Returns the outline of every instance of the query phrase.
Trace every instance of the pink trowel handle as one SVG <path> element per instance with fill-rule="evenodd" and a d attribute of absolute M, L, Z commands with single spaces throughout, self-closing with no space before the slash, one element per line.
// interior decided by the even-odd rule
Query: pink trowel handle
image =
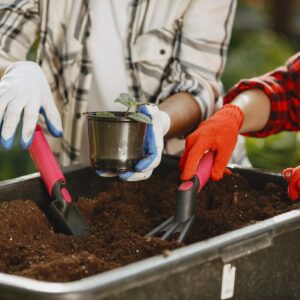
<path fill-rule="evenodd" d="M 195 174 L 197 177 L 199 181 L 199 187 L 197 191 L 198 193 L 203 188 L 209 179 L 211 175 L 212 168 L 214 160 L 214 154 L 212 151 L 208 151 L 207 153 L 203 155 L 203 156 L 198 163 Z M 185 191 L 190 190 L 193 186 L 193 182 L 190 180 L 186 181 L 185 181 L 180 185 L 179 189 Z"/>
<path fill-rule="evenodd" d="M 190 219 L 195 215 L 196 211 L 197 195 L 200 191 L 206 184 L 210 177 L 214 159 L 214 154 L 212 151 L 208 151 L 200 160 L 198 163 L 195 174 L 192 179 L 182 182 L 178 189 L 176 196 L 176 205 L 175 220 L 178 222 L 185 222 Z"/>
<path fill-rule="evenodd" d="M 29 151 L 34 162 L 36 167 L 40 173 L 42 179 L 47 189 L 50 196 L 52 197 L 54 188 L 59 183 L 64 185 L 66 181 L 64 176 L 56 160 L 46 139 L 43 132 L 42 128 L 37 124 L 36 128 L 31 146 L 30 145 Z M 71 197 L 68 191 L 62 186 L 60 189 L 63 197 L 66 202 L 72 202 Z"/>

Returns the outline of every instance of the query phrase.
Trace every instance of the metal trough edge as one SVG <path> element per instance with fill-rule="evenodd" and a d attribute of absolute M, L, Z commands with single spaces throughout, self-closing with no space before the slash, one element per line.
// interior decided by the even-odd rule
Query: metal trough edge
<path fill-rule="evenodd" d="M 261 222 L 227 233 L 172 251 L 169 256 L 165 257 L 161 255 L 156 256 L 113 270 L 96 275 L 77 281 L 66 283 L 54 283 L 25 278 L 17 276 L 0 273 L 0 287 L 10 288 L 17 292 L 30 292 L 31 295 L 36 294 L 47 294 L 47 300 L 50 295 L 55 296 L 61 296 L 65 295 L 67 300 L 69 294 L 72 293 L 84 295 L 95 292 L 100 293 L 103 297 L 107 294 L 131 288 L 139 285 L 143 282 L 148 282 L 154 280 L 157 276 L 161 277 L 162 272 L 172 273 L 188 267 L 188 265 L 178 266 L 174 265 L 184 261 L 186 262 L 190 261 L 194 265 L 218 258 L 223 259 L 224 253 L 228 252 L 227 247 L 254 239 L 254 240 L 260 235 L 268 233 L 268 237 L 272 240 L 276 236 L 285 232 L 295 230 L 300 227 L 300 210 L 294 210 Z M 285 230 L 276 230 L 285 225 Z M 132 278 L 136 280 L 132 284 Z"/>

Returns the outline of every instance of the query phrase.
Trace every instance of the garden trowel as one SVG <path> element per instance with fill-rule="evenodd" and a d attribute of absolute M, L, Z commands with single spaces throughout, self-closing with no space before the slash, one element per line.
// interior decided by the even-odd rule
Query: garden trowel
<path fill-rule="evenodd" d="M 78 237 L 82 238 L 86 236 L 90 233 L 90 227 L 73 200 L 66 187 L 66 180 L 55 158 L 45 137 L 41 127 L 37 125 L 31 146 L 30 146 L 29 151 L 37 169 L 40 172 L 41 178 L 45 185 L 51 198 L 51 202 L 48 208 L 50 217 L 53 221 L 53 225 L 57 230 L 67 234 L 72 234 Z"/>
<path fill-rule="evenodd" d="M 214 154 L 211 150 L 206 153 L 199 162 L 195 174 L 192 179 L 182 182 L 177 191 L 176 198 L 176 208 L 175 215 L 171 217 L 151 231 L 145 236 L 160 236 L 162 240 L 167 240 L 171 237 L 173 233 L 179 233 L 177 240 L 179 242 L 183 242 L 196 216 L 196 212 L 197 196 L 200 191 L 206 184 L 210 177 L 214 158 Z"/>

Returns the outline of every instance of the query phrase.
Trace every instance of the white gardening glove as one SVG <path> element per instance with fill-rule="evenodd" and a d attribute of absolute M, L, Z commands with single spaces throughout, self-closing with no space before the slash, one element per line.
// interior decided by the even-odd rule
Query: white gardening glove
<path fill-rule="evenodd" d="M 120 179 L 127 181 L 135 181 L 147 179 L 150 177 L 154 169 L 159 165 L 161 160 L 164 143 L 164 136 L 168 131 L 170 127 L 170 118 L 168 114 L 160 110 L 156 105 L 152 104 L 147 104 L 140 106 L 139 112 L 140 112 L 148 116 L 152 119 L 152 125 L 147 125 L 147 126 L 144 144 L 144 154 L 146 157 L 138 162 L 135 166 L 136 172 L 126 172 L 119 175 Z"/>
<path fill-rule="evenodd" d="M 42 113 L 45 119 L 48 129 L 53 136 L 57 137 L 62 135 L 62 127 L 60 115 L 56 107 L 49 85 L 45 76 L 39 65 L 33 62 L 27 61 L 21 61 L 12 64 L 7 68 L 0 82 L 0 110 L 1 132 L 1 142 L 4 148 L 8 150 L 12 146 L 16 129 L 23 111 L 22 133 L 20 143 L 23 148 L 28 148 L 32 140 L 39 114 Z"/>

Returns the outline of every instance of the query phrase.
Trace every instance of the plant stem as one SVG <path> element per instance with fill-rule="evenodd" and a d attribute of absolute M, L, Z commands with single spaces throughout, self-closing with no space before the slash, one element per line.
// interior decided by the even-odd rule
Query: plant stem
<path fill-rule="evenodd" d="M 125 118 L 128 116 L 130 108 L 131 108 L 129 105 L 125 113 Z"/>

